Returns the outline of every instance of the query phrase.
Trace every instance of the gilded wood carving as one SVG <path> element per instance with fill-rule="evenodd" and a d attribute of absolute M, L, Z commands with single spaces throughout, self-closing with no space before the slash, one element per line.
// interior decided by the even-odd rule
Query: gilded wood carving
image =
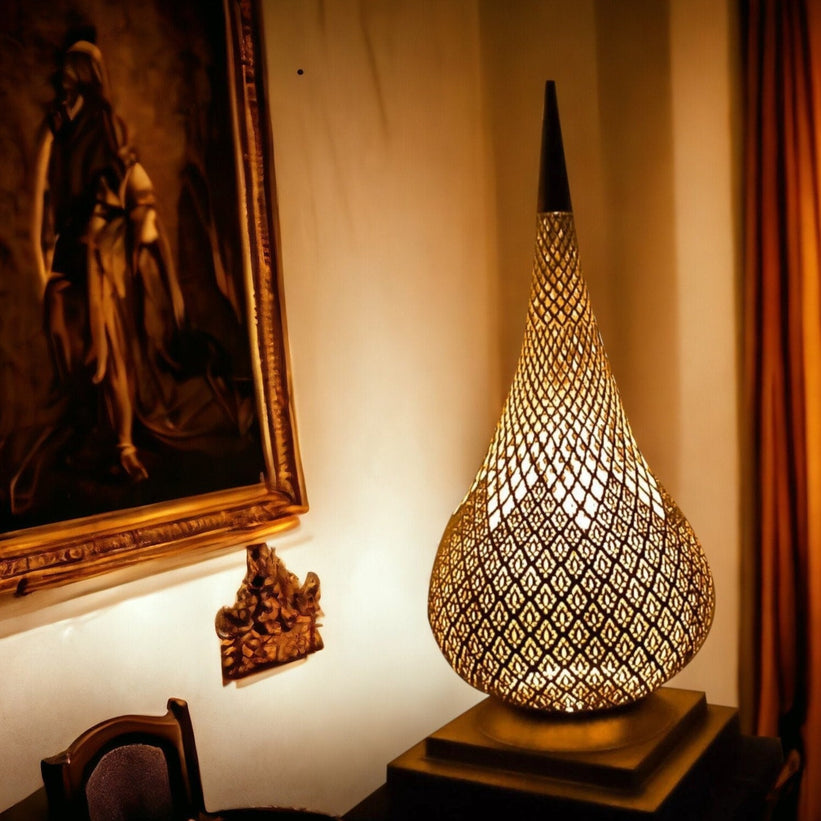
<path fill-rule="evenodd" d="M 247 546 L 247 571 L 233 605 L 221 608 L 214 621 L 220 643 L 224 684 L 263 669 L 297 660 L 323 648 L 323 642 L 318 630 L 317 619 L 322 615 L 319 604 L 320 584 L 317 574 L 309 571 L 302 585 L 277 556 L 275 550 L 262 543 Z"/>

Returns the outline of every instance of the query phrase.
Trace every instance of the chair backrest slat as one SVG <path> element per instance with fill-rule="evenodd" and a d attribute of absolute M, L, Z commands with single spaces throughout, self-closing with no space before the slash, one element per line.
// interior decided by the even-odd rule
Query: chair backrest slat
<path fill-rule="evenodd" d="M 169 699 L 167 714 L 158 717 L 130 715 L 109 719 L 84 732 L 61 753 L 40 762 L 51 818 L 72 821 L 184 821 L 204 813 L 204 803 L 194 736 L 186 702 L 179 699 Z"/>

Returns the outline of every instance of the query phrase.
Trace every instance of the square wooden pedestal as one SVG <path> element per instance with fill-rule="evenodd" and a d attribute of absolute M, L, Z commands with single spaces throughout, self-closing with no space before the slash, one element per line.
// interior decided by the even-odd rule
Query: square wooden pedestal
<path fill-rule="evenodd" d="M 391 818 L 404 819 L 517 818 L 622 819 L 709 819 L 735 776 L 733 766 L 741 738 L 736 709 L 708 705 L 703 693 L 664 687 L 634 706 L 600 716 L 550 719 L 513 710 L 509 716 L 493 714 L 499 708 L 491 698 L 479 703 L 391 762 L 387 769 L 387 787 Z M 770 782 L 759 785 L 762 800 Z M 514 745 L 515 738 L 524 738 L 528 743 Z M 577 738 L 586 749 L 573 748 Z M 531 717 L 536 726 L 529 730 Z"/>

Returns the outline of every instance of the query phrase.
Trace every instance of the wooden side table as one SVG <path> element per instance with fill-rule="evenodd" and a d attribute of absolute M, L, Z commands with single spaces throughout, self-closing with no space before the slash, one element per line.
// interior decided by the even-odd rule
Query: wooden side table
<path fill-rule="evenodd" d="M 8 809 L 0 813 L 0 821 L 47 821 L 49 817 L 47 800 L 44 786 Z"/>
<path fill-rule="evenodd" d="M 388 782 L 342 816 L 348 821 L 408 821 L 444 819 L 454 821 L 488 816 L 516 820 L 548 818 L 588 821 L 749 821 L 767 818 L 782 763 L 780 740 L 740 734 L 736 709 L 707 705 L 702 695 L 680 690 L 693 713 L 665 742 L 663 736 L 637 745 L 631 739 L 625 748 L 588 753 L 543 754 L 543 758 L 484 738 L 476 729 L 474 707 L 388 764 Z"/>

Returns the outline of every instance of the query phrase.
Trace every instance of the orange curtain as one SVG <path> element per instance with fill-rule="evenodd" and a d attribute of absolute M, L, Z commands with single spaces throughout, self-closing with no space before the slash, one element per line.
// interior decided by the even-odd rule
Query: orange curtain
<path fill-rule="evenodd" d="M 745 236 L 745 375 L 752 440 L 756 598 L 755 725 L 759 734 L 780 735 L 789 758 L 802 768 L 798 816 L 804 821 L 821 820 L 821 307 L 818 300 L 821 275 L 821 7 L 820 0 L 742 0 L 745 110 L 744 226 Z"/>

